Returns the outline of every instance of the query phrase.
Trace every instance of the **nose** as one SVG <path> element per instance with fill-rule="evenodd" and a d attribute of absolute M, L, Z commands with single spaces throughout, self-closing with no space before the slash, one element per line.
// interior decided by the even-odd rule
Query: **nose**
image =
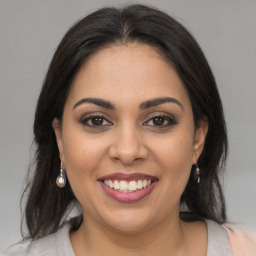
<path fill-rule="evenodd" d="M 119 161 L 124 165 L 131 165 L 135 163 L 146 159 L 148 155 L 148 150 L 143 140 L 143 136 L 135 129 L 127 127 L 123 129 L 119 128 L 116 132 L 115 137 L 109 149 L 109 155 L 111 159 L 115 161 Z"/>

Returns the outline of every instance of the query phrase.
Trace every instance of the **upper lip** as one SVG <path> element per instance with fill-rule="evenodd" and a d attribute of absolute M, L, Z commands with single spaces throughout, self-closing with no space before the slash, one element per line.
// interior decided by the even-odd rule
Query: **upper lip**
<path fill-rule="evenodd" d="M 145 180 L 143 179 L 150 180 L 158 180 L 158 178 L 157 177 L 142 173 L 133 173 L 129 174 L 123 173 L 113 173 L 108 175 L 100 177 L 98 180 L 121 180 L 130 181 Z"/>

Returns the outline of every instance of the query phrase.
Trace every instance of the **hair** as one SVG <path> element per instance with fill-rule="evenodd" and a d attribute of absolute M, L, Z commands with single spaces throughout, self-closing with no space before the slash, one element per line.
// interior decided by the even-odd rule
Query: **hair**
<path fill-rule="evenodd" d="M 180 24 L 174 19 L 165 13 L 154 8 L 142 5 L 129 5 L 123 8 L 103 8 L 89 15 L 78 22 L 65 34 L 57 49 L 49 66 L 37 104 L 34 123 L 34 145 L 36 146 L 34 164 L 31 168 L 33 175 L 22 196 L 26 195 L 25 216 L 26 223 L 29 233 L 27 237 L 35 239 L 45 236 L 58 230 L 61 224 L 66 217 L 71 205 L 77 202 L 68 181 L 63 189 L 59 189 L 56 184 L 56 179 L 59 173 L 60 162 L 59 153 L 52 124 L 54 118 L 62 119 L 63 109 L 73 81 L 82 66 L 89 56 L 112 44 L 121 44 L 136 43 L 149 45 L 158 50 L 176 71 L 188 91 L 192 105 L 195 125 L 204 120 L 208 120 L 208 132 L 203 151 L 198 161 L 201 172 L 201 181 L 198 185 L 193 176 L 195 166 L 192 166 L 190 178 L 181 199 L 188 206 L 190 214 L 180 214 L 181 218 L 189 221 L 202 218 L 210 219 L 222 224 L 226 219 L 224 198 L 218 176 L 224 169 L 228 148 L 227 134 L 222 105 L 213 74 L 201 49 L 191 34 Z"/>

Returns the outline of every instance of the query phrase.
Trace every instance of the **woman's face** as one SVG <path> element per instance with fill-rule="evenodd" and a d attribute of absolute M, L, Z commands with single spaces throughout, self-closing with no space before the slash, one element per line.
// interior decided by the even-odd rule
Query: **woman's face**
<path fill-rule="evenodd" d="M 192 166 L 197 160 L 202 150 L 207 130 L 207 124 L 203 124 L 195 129 L 190 98 L 178 75 L 175 71 L 153 47 L 140 44 L 129 44 L 127 45 L 114 45 L 101 50 L 89 58 L 76 76 L 64 108 L 62 125 L 56 118 L 53 122 L 62 162 L 65 167 L 71 187 L 82 207 L 85 222 L 90 220 L 116 230 L 129 232 L 146 229 L 165 221 L 177 220 L 179 213 L 180 198 L 186 186 Z"/>

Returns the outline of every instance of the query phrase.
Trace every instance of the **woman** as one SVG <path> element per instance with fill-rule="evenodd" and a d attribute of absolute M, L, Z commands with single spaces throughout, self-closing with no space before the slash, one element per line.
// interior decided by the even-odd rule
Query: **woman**
<path fill-rule="evenodd" d="M 223 169 L 227 154 L 227 136 L 221 101 L 211 70 L 199 46 L 186 29 L 166 14 L 155 9 L 140 5 L 132 5 L 122 9 L 104 8 L 88 16 L 73 26 L 64 37 L 57 50 L 50 65 L 37 105 L 34 126 L 35 142 L 37 149 L 35 158 L 34 175 L 25 192 L 27 199 L 25 214 L 28 231 L 29 245 L 23 253 L 34 255 L 202 255 L 232 255 L 232 246 L 229 240 L 229 231 L 222 226 L 226 221 L 224 200 L 218 176 Z M 67 221 L 67 216 L 71 209 L 78 204 L 81 208 L 81 215 Z"/>

